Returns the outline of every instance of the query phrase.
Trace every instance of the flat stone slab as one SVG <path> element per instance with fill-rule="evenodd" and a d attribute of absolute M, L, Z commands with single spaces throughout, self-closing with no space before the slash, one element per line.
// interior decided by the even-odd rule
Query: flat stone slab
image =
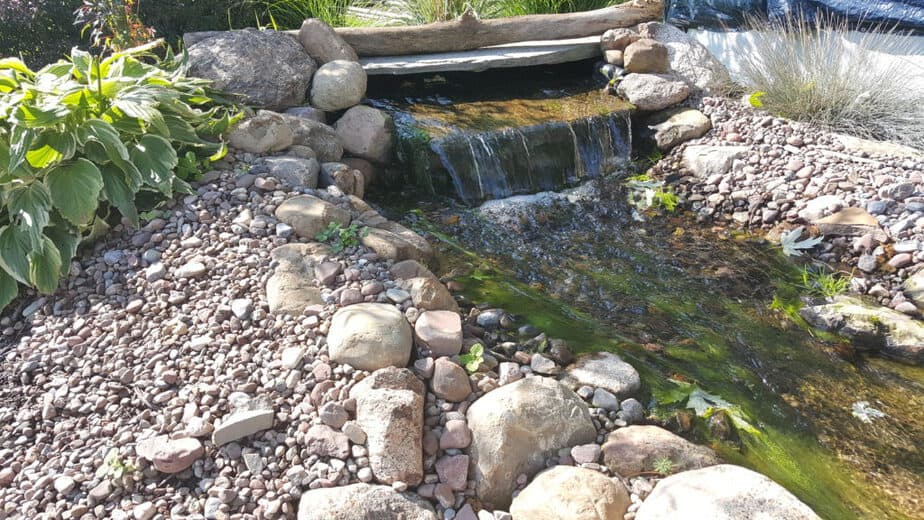
<path fill-rule="evenodd" d="M 361 58 L 360 62 L 367 75 L 399 75 L 456 71 L 479 72 L 490 69 L 520 67 L 564 63 L 584 60 L 601 55 L 599 36 L 572 39 L 520 42 L 462 52 L 439 53 L 422 55 L 394 56 Z"/>

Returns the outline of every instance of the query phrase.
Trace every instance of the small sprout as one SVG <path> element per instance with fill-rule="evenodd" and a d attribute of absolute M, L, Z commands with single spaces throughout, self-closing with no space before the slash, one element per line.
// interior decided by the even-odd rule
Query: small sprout
<path fill-rule="evenodd" d="M 478 342 L 472 346 L 467 354 L 460 355 L 460 358 L 466 370 L 470 373 L 475 373 L 484 361 L 484 346 Z"/>
<path fill-rule="evenodd" d="M 662 457 L 655 460 L 653 464 L 654 471 L 662 475 L 666 476 L 671 473 L 674 467 L 674 462 L 670 458 L 666 457 Z"/>
<path fill-rule="evenodd" d="M 368 228 L 365 227 L 360 229 L 356 222 L 345 228 L 338 222 L 331 222 L 326 229 L 317 234 L 315 238 L 320 242 L 326 243 L 330 243 L 333 253 L 338 253 L 347 248 L 359 245 L 361 238 L 368 235 Z"/>

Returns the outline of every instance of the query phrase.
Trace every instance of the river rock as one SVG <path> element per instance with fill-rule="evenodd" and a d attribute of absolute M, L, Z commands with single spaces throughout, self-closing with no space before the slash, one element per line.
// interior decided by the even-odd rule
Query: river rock
<path fill-rule="evenodd" d="M 605 51 L 612 50 L 617 50 L 622 51 L 632 43 L 642 38 L 637 32 L 627 28 L 614 28 L 606 31 L 601 37 L 601 50 Z"/>
<path fill-rule="evenodd" d="M 556 466 L 539 474 L 512 502 L 510 513 L 514 519 L 571 520 L 622 520 L 631 502 L 628 491 L 623 483 L 616 479 L 612 479 L 594 470 L 570 466 Z"/>
<path fill-rule="evenodd" d="M 394 263 L 389 271 L 396 279 L 407 280 L 414 278 L 423 277 L 430 278 L 436 280 L 437 278 L 426 266 L 415 260 L 406 260 Z"/>
<path fill-rule="evenodd" d="M 433 357 L 458 355 L 462 348 L 463 336 L 461 318 L 457 312 L 449 311 L 427 311 L 420 314 L 415 324 L 415 338 L 418 344 L 429 349 Z"/>
<path fill-rule="evenodd" d="M 450 402 L 460 402 L 465 400 L 472 392 L 471 384 L 467 373 L 463 367 L 445 357 L 435 359 L 434 370 L 431 382 L 432 391 L 437 397 Z"/>
<path fill-rule="evenodd" d="M 358 57 L 354 49 L 325 22 L 314 18 L 304 20 L 299 32 L 298 38 L 306 52 L 320 64 L 325 64 L 334 60 L 358 61 Z"/>
<path fill-rule="evenodd" d="M 458 304 L 444 285 L 436 279 L 427 277 L 421 277 L 404 280 L 400 286 L 410 293 L 414 306 L 422 310 L 445 310 L 453 312 L 458 312 Z"/>
<path fill-rule="evenodd" d="M 883 243 L 889 238 L 880 226 L 878 220 L 864 209 L 856 207 L 848 207 L 830 215 L 812 222 L 817 227 L 820 234 L 838 236 L 861 236 L 869 234 L 876 240 Z"/>
<path fill-rule="evenodd" d="M 392 305 L 375 303 L 362 303 L 342 308 L 335 313 L 328 336 L 329 357 L 336 362 L 348 364 L 360 370 L 374 371 L 388 366 L 403 367 L 408 364 L 413 343 L 411 327 L 400 310 Z"/>
<path fill-rule="evenodd" d="M 710 119 L 696 109 L 683 107 L 678 107 L 655 114 L 646 121 L 646 125 L 652 136 L 658 149 L 666 151 L 682 143 L 702 136 L 712 128 Z"/>
<path fill-rule="evenodd" d="M 719 464 L 719 459 L 711 449 L 690 442 L 664 429 L 654 426 L 643 426 L 635 425 L 618 429 L 611 433 L 602 447 L 604 463 L 610 470 L 624 477 L 628 477 L 643 472 L 654 471 L 655 460 L 667 458 L 672 462 L 674 471 L 684 471 Z"/>
<path fill-rule="evenodd" d="M 339 161 L 343 154 L 343 146 L 334 129 L 326 124 L 307 118 L 286 114 L 279 114 L 293 133 L 293 144 L 310 148 L 320 163 L 335 161 Z"/>
<path fill-rule="evenodd" d="M 387 486 L 358 483 L 346 486 L 310 490 L 302 494 L 299 504 L 297 516 L 298 520 L 382 520 L 389 519 L 412 520 L 439 520 L 438 516 L 427 502 L 412 494 L 402 494 Z"/>
<path fill-rule="evenodd" d="M 294 107 L 285 110 L 283 114 L 285 116 L 292 116 L 310 120 L 320 123 L 326 124 L 326 114 L 324 111 L 309 105 L 302 106 Z"/>
<path fill-rule="evenodd" d="M 365 94 L 367 85 L 367 76 L 361 65 L 357 61 L 335 60 L 321 66 L 314 75 L 311 91 L 311 105 L 329 112 L 346 109 L 359 104 Z"/>
<path fill-rule="evenodd" d="M 703 179 L 716 175 L 724 175 L 730 171 L 735 160 L 742 158 L 749 152 L 748 146 L 726 146 L 694 145 L 685 147 L 682 157 L 682 165 L 696 177 Z"/>
<path fill-rule="evenodd" d="M 642 38 L 633 42 L 626 47 L 624 51 L 624 68 L 627 73 L 665 73 L 669 71 L 668 52 L 667 47 L 652 39 L 646 38 Z"/>
<path fill-rule="evenodd" d="M 924 309 L 924 269 L 920 269 L 914 274 L 906 279 L 902 286 L 903 291 L 906 297 L 913 302 L 920 308 Z"/>
<path fill-rule="evenodd" d="M 726 93 L 732 85 L 731 79 L 725 66 L 702 45 L 682 30 L 670 25 L 657 22 L 649 22 L 638 25 L 639 34 L 643 37 L 654 39 L 666 47 L 668 51 L 668 58 L 670 70 L 678 77 L 692 87 L 713 95 Z"/>
<path fill-rule="evenodd" d="M 301 315 L 307 307 L 324 303 L 320 289 L 314 286 L 312 277 L 306 273 L 287 270 L 278 270 L 267 280 L 266 293 L 270 312 L 276 314 Z"/>
<path fill-rule="evenodd" d="M 278 220 L 291 226 L 299 237 L 315 240 L 317 235 L 331 224 L 335 222 L 344 227 L 349 225 L 351 218 L 350 212 L 323 200 L 309 195 L 300 195 L 289 199 L 282 203 L 275 211 L 275 215 Z"/>
<path fill-rule="evenodd" d="M 818 516 L 808 507 L 783 487 L 763 475 L 741 467 L 732 465 L 719 465 L 680 473 L 661 480 L 636 513 L 636 520 L 670 520 L 689 517 L 693 511 L 697 518 L 716 520 L 738 520 L 744 518 L 763 518 L 777 520 L 820 520 Z"/>
<path fill-rule="evenodd" d="M 157 471 L 170 474 L 178 473 L 190 467 L 193 463 L 204 455 L 204 449 L 199 439 L 191 438 L 170 439 L 167 435 L 162 435 L 140 441 L 136 447 L 136 452 L 139 457 L 149 460 Z"/>
<path fill-rule="evenodd" d="M 305 446 L 310 454 L 322 457 L 331 457 L 345 460 L 350 457 L 350 450 L 349 439 L 344 433 L 338 432 L 329 426 L 325 425 L 314 425 L 305 433 Z"/>
<path fill-rule="evenodd" d="M 361 239 L 363 245 L 385 258 L 397 261 L 412 259 L 427 263 L 433 256 L 433 250 L 427 241 L 414 232 L 394 222 L 387 221 L 370 228 L 368 234 Z"/>
<path fill-rule="evenodd" d="M 351 107 L 335 124 L 334 127 L 345 149 L 352 154 L 379 163 L 386 163 L 390 161 L 393 153 L 394 143 L 393 122 L 391 116 L 380 110 L 362 105 Z"/>
<path fill-rule="evenodd" d="M 356 399 L 356 421 L 366 434 L 370 466 L 376 479 L 387 484 L 399 482 L 414 486 L 421 482 L 423 475 L 423 454 L 424 385 L 410 370 L 388 367 L 374 372 L 351 389 L 351 397 Z"/>
<path fill-rule="evenodd" d="M 294 188 L 306 188 L 313 189 L 317 187 L 320 165 L 317 160 L 312 158 L 306 159 L 284 156 L 260 158 L 250 173 L 270 175 Z"/>
<path fill-rule="evenodd" d="M 230 133 L 229 140 L 231 146 L 249 153 L 261 154 L 283 150 L 291 146 L 294 142 L 294 133 L 282 116 L 274 112 L 262 110 L 253 117 L 245 120 L 236 126 Z"/>
<path fill-rule="evenodd" d="M 919 365 L 924 364 L 924 323 L 898 311 L 874 304 L 868 303 L 857 297 L 837 295 L 828 303 L 803 307 L 799 314 L 811 324 L 824 330 L 832 331 L 850 338 L 858 349 L 878 351 L 885 356 L 906 363 Z"/>
<path fill-rule="evenodd" d="M 509 506 L 518 475 L 523 474 L 531 476 L 543 468 L 545 459 L 561 449 L 592 442 L 597 435 L 587 407 L 583 400 L 567 387 L 553 379 L 538 376 L 524 379 L 501 387 L 486 394 L 472 404 L 467 412 L 468 424 L 473 436 L 470 454 L 472 461 L 472 478 L 475 482 L 476 494 L 481 500 L 501 509 Z"/>
<path fill-rule="evenodd" d="M 271 409 L 242 409 L 234 412 L 222 421 L 215 429 L 212 435 L 212 441 L 216 446 L 220 446 L 271 428 L 273 427 L 275 412 Z"/>
<path fill-rule="evenodd" d="M 618 355 L 606 352 L 600 352 L 582 356 L 573 364 L 566 368 L 566 375 L 563 381 L 569 384 L 574 388 L 581 386 L 589 386 L 601 388 L 622 399 L 629 397 L 637 392 L 640 387 L 640 377 L 635 368 L 621 359 Z"/>
<path fill-rule="evenodd" d="M 293 36 L 280 32 L 249 28 L 237 31 L 217 32 L 189 47 L 189 75 L 212 80 L 212 87 L 222 91 L 242 95 L 245 103 L 256 107 L 278 110 L 302 104 L 317 67 L 315 62 Z"/>
<path fill-rule="evenodd" d="M 655 111 L 664 109 L 677 104 L 685 100 L 689 94 L 689 87 L 683 82 L 668 74 L 635 74 L 627 74 L 617 86 L 617 93 L 635 106 L 639 111 Z"/>

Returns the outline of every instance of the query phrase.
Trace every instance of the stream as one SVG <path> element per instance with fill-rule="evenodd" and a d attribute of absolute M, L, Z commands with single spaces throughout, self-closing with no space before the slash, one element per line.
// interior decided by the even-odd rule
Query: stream
<path fill-rule="evenodd" d="M 618 353 L 637 368 L 643 379 L 645 403 L 666 427 L 717 450 L 725 460 L 757 470 L 785 486 L 827 519 L 875 518 L 904 519 L 924 518 L 924 452 L 924 369 L 857 355 L 844 340 L 811 330 L 795 315 L 802 295 L 798 266 L 763 239 L 720 229 L 705 229 L 686 214 L 649 214 L 640 222 L 626 202 L 625 177 L 631 169 L 631 124 L 622 105 L 597 106 L 597 87 L 589 83 L 562 84 L 567 71 L 547 72 L 538 88 L 536 79 L 501 88 L 481 78 L 478 90 L 464 81 L 441 77 L 413 85 L 421 97 L 383 97 L 373 102 L 392 111 L 402 135 L 402 168 L 418 180 L 416 192 L 378 193 L 371 197 L 386 213 L 428 235 L 441 249 L 441 272 L 459 282 L 468 301 L 503 308 L 552 337 L 563 338 L 578 352 L 606 350 Z M 549 193 L 491 202 L 474 209 L 482 201 L 582 183 L 566 196 Z M 482 143 L 480 150 L 447 154 L 447 142 Z M 553 159 L 535 162 L 538 149 Z M 586 129 L 562 136 L 561 127 Z M 723 432 L 723 414 L 735 428 Z"/>

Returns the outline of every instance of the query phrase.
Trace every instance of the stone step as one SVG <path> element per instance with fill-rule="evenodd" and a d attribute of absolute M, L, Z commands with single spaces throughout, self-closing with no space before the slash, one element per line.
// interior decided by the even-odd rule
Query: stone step
<path fill-rule="evenodd" d="M 470 51 L 401 56 L 373 57 L 361 58 L 360 62 L 368 75 L 398 75 L 462 71 L 471 72 L 479 72 L 491 69 L 557 64 L 584 60 L 601 55 L 599 35 L 572 39 L 522 42 L 478 49 Z"/>

